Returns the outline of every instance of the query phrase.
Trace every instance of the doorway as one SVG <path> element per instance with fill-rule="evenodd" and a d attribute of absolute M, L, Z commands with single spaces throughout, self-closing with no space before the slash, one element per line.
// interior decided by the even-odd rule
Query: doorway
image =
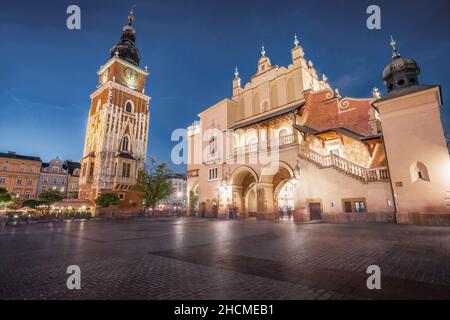
<path fill-rule="evenodd" d="M 313 221 L 317 221 L 322 219 L 321 216 L 321 204 L 319 203 L 309 203 L 310 216 L 310 220 Z"/>

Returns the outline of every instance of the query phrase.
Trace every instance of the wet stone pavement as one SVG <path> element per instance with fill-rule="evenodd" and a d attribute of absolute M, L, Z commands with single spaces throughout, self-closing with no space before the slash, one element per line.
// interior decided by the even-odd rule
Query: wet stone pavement
<path fill-rule="evenodd" d="M 267 222 L 206 220 L 186 218 L 161 218 L 149 220 L 66 222 L 12 226 L 0 230 L 0 299 L 284 299 L 450 299 L 450 228 L 388 225 L 382 224 L 359 225 L 271 223 Z M 67 277 L 66 270 L 69 265 L 78 265 L 81 269 L 81 290 L 68 290 L 66 284 Z M 367 290 L 367 269 L 371 264 L 381 267 L 381 290 Z"/>

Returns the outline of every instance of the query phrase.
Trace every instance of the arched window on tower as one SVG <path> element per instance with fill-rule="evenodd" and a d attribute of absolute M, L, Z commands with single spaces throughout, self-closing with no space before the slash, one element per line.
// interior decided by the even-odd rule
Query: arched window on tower
<path fill-rule="evenodd" d="M 427 167 L 422 163 L 420 162 L 416 162 L 411 165 L 410 170 L 411 178 L 412 182 L 421 181 L 430 181 L 430 179 Z"/>
<path fill-rule="evenodd" d="M 129 152 L 129 138 L 126 136 L 125 136 L 122 141 L 121 147 L 121 151 Z"/>
<path fill-rule="evenodd" d="M 125 105 L 125 111 L 129 113 L 132 113 L 133 111 L 133 105 L 131 101 L 127 101 Z"/>

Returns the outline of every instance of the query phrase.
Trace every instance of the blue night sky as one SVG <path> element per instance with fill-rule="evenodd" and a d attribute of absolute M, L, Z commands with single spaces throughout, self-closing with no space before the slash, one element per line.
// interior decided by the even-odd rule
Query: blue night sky
<path fill-rule="evenodd" d="M 199 112 L 231 94 L 231 84 L 235 64 L 245 84 L 255 72 L 262 42 L 273 64 L 286 66 L 290 63 L 293 34 L 297 33 L 307 59 L 311 59 L 319 73 L 326 73 L 333 87 L 338 87 L 344 96 L 368 97 L 372 88 L 376 86 L 385 91 L 381 79 L 382 68 L 390 62 L 391 52 L 388 39 L 391 33 L 397 39 L 399 52 L 416 60 L 422 69 L 420 80 L 422 84 L 442 84 L 444 104 L 442 117 L 446 131 L 450 133 L 450 86 L 449 1 L 339 1 L 251 1 L 247 0 L 209 1 L 136 1 L 16 1 L 1 2 L 0 15 L 1 58 L 0 63 L 0 151 L 15 151 L 21 154 L 40 156 L 45 162 L 55 157 L 77 160 L 82 156 L 87 115 L 90 104 L 89 95 L 95 90 L 97 69 L 109 59 L 108 50 L 118 41 L 130 7 L 135 4 L 137 43 L 142 55 L 141 66 L 148 65 L 151 74 L 145 92 L 152 96 L 149 144 L 149 155 L 155 155 L 158 160 L 170 162 L 170 151 L 174 144 L 169 140 L 173 129 L 186 127 L 196 119 Z M 80 5 L 82 13 L 82 30 L 69 31 L 66 27 L 66 7 L 71 4 Z M 378 4 L 382 11 L 382 29 L 375 31 L 366 29 L 366 8 L 371 4 Z M 185 168 L 171 166 L 179 172 Z"/>

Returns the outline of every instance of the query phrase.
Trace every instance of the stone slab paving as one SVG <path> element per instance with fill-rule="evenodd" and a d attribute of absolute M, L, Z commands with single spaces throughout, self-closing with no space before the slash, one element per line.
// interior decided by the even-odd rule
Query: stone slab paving
<path fill-rule="evenodd" d="M 229 221 L 183 218 L 143 220 L 64 222 L 9 226 L 0 230 L 0 299 L 284 299 L 450 299 L 450 228 L 388 225 L 384 224 L 359 225 L 274 223 L 250 221 Z M 382 289 L 373 291 L 366 288 L 366 268 L 371 265 L 379 265 L 382 273 Z M 82 290 L 68 290 L 66 286 L 66 267 L 77 264 L 81 268 Z"/>

